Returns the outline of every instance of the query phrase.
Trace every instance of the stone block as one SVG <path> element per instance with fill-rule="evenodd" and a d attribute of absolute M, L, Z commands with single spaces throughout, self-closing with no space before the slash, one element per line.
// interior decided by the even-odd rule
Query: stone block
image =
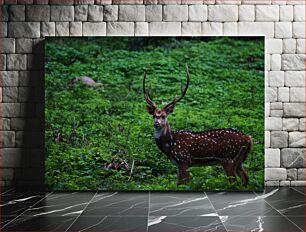
<path fill-rule="evenodd" d="M 270 53 L 272 54 L 274 53 L 281 54 L 283 50 L 283 41 L 280 39 L 266 39 L 265 44 L 265 51 L 266 53 Z"/>
<path fill-rule="evenodd" d="M 182 36 L 201 36 L 201 23 L 199 22 L 183 22 L 182 25 Z"/>
<path fill-rule="evenodd" d="M 269 86 L 272 87 L 280 87 L 284 86 L 284 72 L 282 71 L 270 71 L 269 74 Z"/>
<path fill-rule="evenodd" d="M 306 180 L 306 169 L 304 168 L 300 168 L 298 169 L 297 178 L 299 180 Z"/>
<path fill-rule="evenodd" d="M 6 55 L 4 54 L 0 54 L 0 70 L 6 70 L 7 65 L 6 64 Z"/>
<path fill-rule="evenodd" d="M 163 20 L 166 21 L 188 21 L 188 6 L 186 5 L 165 5 L 163 9 Z"/>
<path fill-rule="evenodd" d="M 25 6 L 23 5 L 10 5 L 9 8 L 9 20 L 12 21 L 25 21 Z"/>
<path fill-rule="evenodd" d="M 281 61 L 281 57 L 282 58 L 280 54 L 272 54 L 271 57 L 271 69 L 272 71 L 276 71 L 281 70 L 282 65 Z"/>
<path fill-rule="evenodd" d="M 226 36 L 237 36 L 238 34 L 238 24 L 235 22 L 224 22 L 223 25 L 223 34 Z"/>
<path fill-rule="evenodd" d="M 272 22 L 239 22 L 238 25 L 238 29 L 239 35 L 243 36 L 260 35 L 264 35 L 268 38 L 270 38 L 274 37 L 274 23 Z"/>
<path fill-rule="evenodd" d="M 272 117 L 279 117 L 279 118 L 283 117 L 283 110 L 271 110 L 270 115 Z"/>
<path fill-rule="evenodd" d="M 56 22 L 55 25 L 55 35 L 58 36 L 69 36 L 69 22 Z"/>
<path fill-rule="evenodd" d="M 293 168 L 289 169 L 287 169 L 287 180 L 297 180 L 297 169 Z"/>
<path fill-rule="evenodd" d="M 295 131 L 299 129 L 299 120 L 296 118 L 283 118 L 283 130 L 286 131 Z"/>
<path fill-rule="evenodd" d="M 290 186 L 294 187 L 294 186 L 298 187 L 299 186 L 306 186 L 306 181 L 291 181 L 290 184 Z"/>
<path fill-rule="evenodd" d="M 0 130 L 7 131 L 9 131 L 11 129 L 10 126 L 10 119 L 6 118 L 2 118 L 2 120 L 0 120 Z"/>
<path fill-rule="evenodd" d="M 92 22 L 103 21 L 103 6 L 97 5 L 89 5 L 88 8 L 88 21 Z"/>
<path fill-rule="evenodd" d="M 270 103 L 265 102 L 265 117 L 269 117 L 270 115 Z"/>
<path fill-rule="evenodd" d="M 282 130 L 282 118 L 272 117 L 266 117 L 265 120 L 265 129 L 268 130 Z"/>
<path fill-rule="evenodd" d="M 3 138 L 3 148 L 13 148 L 15 145 L 15 132 L 13 131 L 1 131 L 0 133 L 0 137 Z"/>
<path fill-rule="evenodd" d="M 35 38 L 40 37 L 40 23 L 38 22 L 9 22 L 8 25 L 8 33 L 9 37 L 26 38 Z"/>
<path fill-rule="evenodd" d="M 17 102 L 18 92 L 18 88 L 16 87 L 4 87 L 2 90 L 3 93 L 2 98 L 3 102 L 8 102 L 6 103 L 13 102 Z"/>
<path fill-rule="evenodd" d="M 266 168 L 265 171 L 265 181 L 274 181 L 278 180 L 278 181 L 282 180 L 286 180 L 287 178 L 287 173 L 285 168 Z"/>
<path fill-rule="evenodd" d="M 293 6 L 289 5 L 281 5 L 280 8 L 280 21 L 284 21 L 288 22 L 293 21 Z"/>
<path fill-rule="evenodd" d="M 18 71 L 1 71 L 0 74 L 1 78 L 2 77 L 0 81 L 0 86 L 9 87 L 18 86 Z"/>
<path fill-rule="evenodd" d="M 284 103 L 284 117 L 304 117 L 305 115 L 304 103 Z"/>
<path fill-rule="evenodd" d="M 181 34 L 181 23 L 179 22 L 150 22 L 149 25 L 149 35 L 152 36 L 180 36 Z"/>
<path fill-rule="evenodd" d="M 136 21 L 145 21 L 145 6 L 141 5 L 119 5 L 119 21 L 135 22 Z"/>
<path fill-rule="evenodd" d="M 305 58 L 306 58 L 305 54 L 283 54 L 282 57 L 282 66 L 283 70 L 305 70 Z"/>
<path fill-rule="evenodd" d="M 271 147 L 274 148 L 283 148 L 288 147 L 288 132 L 282 131 L 272 131 L 271 134 Z"/>
<path fill-rule="evenodd" d="M 301 131 L 305 131 L 305 127 L 306 129 L 305 124 L 305 119 L 303 118 L 302 117 L 299 121 L 299 130 Z"/>
<path fill-rule="evenodd" d="M 118 21 L 118 5 L 105 5 L 104 8 L 104 21 Z"/>
<path fill-rule="evenodd" d="M 280 150 L 278 149 L 265 149 L 265 167 L 268 168 L 279 168 L 280 166 Z"/>
<path fill-rule="evenodd" d="M 290 181 L 280 181 L 279 184 L 281 187 L 289 187 L 290 185 Z"/>
<path fill-rule="evenodd" d="M 188 15 L 189 21 L 207 21 L 207 6 L 205 5 L 190 5 L 189 8 L 189 13 Z"/>
<path fill-rule="evenodd" d="M 32 53 L 32 48 L 33 44 L 32 39 L 26 39 L 20 38 L 22 39 L 16 39 L 16 53 Z"/>
<path fill-rule="evenodd" d="M 275 187 L 279 186 L 281 181 L 265 181 L 265 186 L 270 187 Z M 241 1 L 245 1 L 247 0 L 243 0 Z"/>
<path fill-rule="evenodd" d="M 291 54 L 290 53 L 294 54 L 296 51 L 296 40 L 294 39 L 283 39 L 283 53 L 287 53 Z"/>
<path fill-rule="evenodd" d="M 267 71 L 271 70 L 270 64 L 271 62 L 271 55 L 267 54 L 265 54 L 265 71 Z M 238 33 L 240 33 L 239 30 L 239 26 L 238 29 Z"/>
<path fill-rule="evenodd" d="M 82 36 L 82 22 L 70 22 L 70 36 Z"/>
<path fill-rule="evenodd" d="M 277 95 L 277 100 L 283 102 L 289 102 L 289 88 L 285 87 L 280 87 L 279 89 L 278 87 L 277 93 L 278 97 Z"/>
<path fill-rule="evenodd" d="M 305 54 L 306 51 L 305 46 L 305 39 L 297 39 L 297 50 L 296 48 L 297 52 L 297 53 L 301 54 Z"/>
<path fill-rule="evenodd" d="M 218 36 L 223 35 L 223 25 L 222 23 L 212 22 L 203 22 L 202 25 L 202 36 Z"/>
<path fill-rule="evenodd" d="M 51 36 L 55 36 L 55 22 L 42 22 L 41 25 L 41 36 L 44 37 Z"/>
<path fill-rule="evenodd" d="M 51 21 L 62 21 L 66 22 L 69 21 L 74 21 L 74 6 L 70 6 L 56 5 L 52 5 L 51 8 Z"/>
<path fill-rule="evenodd" d="M 303 132 L 289 132 L 289 147 L 304 147 L 305 145 L 305 133 Z"/>
<path fill-rule="evenodd" d="M 301 87 L 291 87 L 290 90 L 290 102 L 304 102 L 305 100 L 305 88 Z"/>
<path fill-rule="evenodd" d="M 1 38 L 1 43 L 2 43 L 0 47 L 0 53 L 15 53 L 15 39 L 13 38 Z"/>
<path fill-rule="evenodd" d="M 305 38 L 305 22 L 293 22 L 292 30 L 292 34 L 293 38 Z"/>
<path fill-rule="evenodd" d="M 18 103 L 2 103 L 3 111 L 2 117 L 16 117 L 20 116 L 20 104 Z"/>
<path fill-rule="evenodd" d="M 245 21 L 255 21 L 255 6 L 253 5 L 240 5 L 239 8 L 239 20 L 240 22 Z"/>
<path fill-rule="evenodd" d="M 88 5 L 76 5 L 74 8 L 74 20 L 77 21 L 87 21 L 88 13 Z"/>
<path fill-rule="evenodd" d="M 135 36 L 148 36 L 149 34 L 149 29 L 148 22 L 136 22 L 135 25 Z"/>
<path fill-rule="evenodd" d="M 296 87 L 306 86 L 305 85 L 305 72 L 303 71 L 286 71 L 285 74 L 285 86 Z"/>
<path fill-rule="evenodd" d="M 271 140 L 270 138 L 271 132 L 269 131 L 265 131 L 265 148 L 266 148 L 270 147 L 271 143 L 270 144 Z"/>
<path fill-rule="evenodd" d="M 0 21 L 8 21 L 9 17 L 8 8 L 10 6 L 6 5 L 0 5 Z"/>
<path fill-rule="evenodd" d="M 292 38 L 292 23 L 290 22 L 275 22 L 275 38 Z"/>
<path fill-rule="evenodd" d="M 10 70 L 26 70 L 27 68 L 27 59 L 26 55 L 22 54 L 8 54 L 7 57 L 7 69 Z"/>
<path fill-rule="evenodd" d="M 108 36 L 133 36 L 134 34 L 134 28 L 135 30 L 134 23 L 132 22 L 108 22 L 106 28 L 106 32 Z"/>
<path fill-rule="evenodd" d="M 281 165 L 286 168 L 304 168 L 305 166 L 305 162 L 304 149 L 300 148 L 285 148 L 281 150 Z"/>
<path fill-rule="evenodd" d="M 160 5 L 147 5 L 145 9 L 146 19 L 146 21 L 151 22 L 155 22 L 153 21 L 157 22 L 162 21 L 162 6 Z"/>
<path fill-rule="evenodd" d="M 28 5 L 26 8 L 26 20 L 29 21 L 34 21 L 41 22 L 46 21 L 44 22 L 50 21 L 50 6 L 48 5 Z"/>
<path fill-rule="evenodd" d="M 238 21 L 238 6 L 234 5 L 209 5 L 208 8 L 208 20 L 214 22 L 219 22 L 234 21 Z"/>
<path fill-rule="evenodd" d="M 294 21 L 304 21 L 305 23 L 305 5 L 295 5 L 294 8 L 294 14 L 293 12 L 294 17 Z"/>
<path fill-rule="evenodd" d="M 265 21 L 263 22 L 270 21 L 279 21 L 279 6 L 277 5 L 256 5 L 255 11 L 256 17 L 256 21 Z"/>
<path fill-rule="evenodd" d="M 273 102 L 277 101 L 277 88 L 267 87 L 265 89 L 265 102 Z M 289 94 L 289 89 L 288 92 Z"/>

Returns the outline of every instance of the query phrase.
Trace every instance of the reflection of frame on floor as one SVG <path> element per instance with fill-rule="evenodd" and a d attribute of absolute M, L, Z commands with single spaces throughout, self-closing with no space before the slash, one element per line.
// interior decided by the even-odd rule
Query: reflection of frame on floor
<path fill-rule="evenodd" d="M 212 38 L 174 37 L 139 38 L 133 37 L 105 38 L 47 38 L 46 43 L 46 148 L 47 152 L 46 165 L 46 186 L 51 189 L 153 190 L 183 190 L 228 189 L 258 190 L 263 188 L 263 179 L 264 89 L 264 37 L 216 37 Z M 143 85 L 145 72 L 147 83 Z M 146 111 L 154 117 L 152 121 Z"/>

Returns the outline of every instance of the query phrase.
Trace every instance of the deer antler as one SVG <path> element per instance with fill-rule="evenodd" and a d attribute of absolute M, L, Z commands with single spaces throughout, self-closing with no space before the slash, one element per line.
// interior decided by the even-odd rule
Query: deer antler
<path fill-rule="evenodd" d="M 151 107 L 156 108 L 157 108 L 156 104 L 150 99 L 149 94 L 147 89 L 146 91 L 145 83 L 147 74 L 147 70 L 145 70 L 144 74 L 143 85 L 144 97 L 146 101 Z"/>
<path fill-rule="evenodd" d="M 165 109 L 173 105 L 174 105 L 181 100 L 182 100 L 186 93 L 189 86 L 190 81 L 190 77 L 189 73 L 188 64 L 186 64 L 186 70 L 187 78 L 187 82 L 184 88 L 182 84 L 181 89 L 181 96 L 178 98 L 175 97 L 175 99 L 164 107 Z"/>

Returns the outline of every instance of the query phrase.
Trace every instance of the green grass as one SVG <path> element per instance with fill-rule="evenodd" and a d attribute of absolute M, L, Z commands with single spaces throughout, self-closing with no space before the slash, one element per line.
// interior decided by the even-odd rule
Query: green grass
<path fill-rule="evenodd" d="M 46 96 L 45 121 L 46 157 L 46 185 L 49 189 L 66 190 L 87 190 L 92 189 L 111 190 L 115 189 L 128 190 L 158 190 L 245 189 L 258 190 L 263 188 L 264 176 L 264 146 L 264 38 L 247 39 L 230 37 L 206 39 L 188 38 L 105 38 L 74 39 L 70 38 L 49 38 L 46 43 L 46 69 L 45 82 Z M 149 66 L 147 83 L 151 86 L 153 99 L 160 106 L 172 100 L 174 96 L 180 94 L 180 84 L 186 80 L 185 66 L 188 62 L 191 80 L 189 88 L 185 97 L 176 107 L 175 112 L 168 117 L 173 130 L 185 129 L 199 131 L 213 128 L 234 127 L 253 137 L 256 142 L 244 165 L 250 177 L 250 181 L 248 187 L 242 187 L 240 181 L 233 185 L 229 184 L 221 166 L 194 167 L 190 168 L 192 179 L 188 185 L 176 186 L 176 168 L 157 147 L 153 138 L 153 118 L 146 112 L 142 89 L 143 71 Z M 96 87 L 89 87 L 80 83 L 72 85 L 72 80 L 79 76 L 88 76 L 103 85 Z M 60 131 L 64 141 L 55 142 L 54 135 Z M 108 167 L 123 164 L 117 169 Z M 134 166 L 132 174 L 131 169 L 134 161 Z"/>

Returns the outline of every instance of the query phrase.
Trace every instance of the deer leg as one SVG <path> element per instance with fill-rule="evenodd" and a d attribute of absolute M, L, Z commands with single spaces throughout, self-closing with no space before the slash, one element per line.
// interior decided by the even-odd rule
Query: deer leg
<path fill-rule="evenodd" d="M 239 166 L 238 164 L 237 171 L 237 172 L 240 177 L 242 181 L 244 186 L 247 186 L 249 179 L 249 178 L 245 170 L 243 168 L 241 163 Z"/>
<path fill-rule="evenodd" d="M 232 162 L 230 163 L 223 164 L 223 167 L 227 176 L 228 176 L 229 181 L 232 185 L 235 181 L 236 183 L 236 172 L 234 164 Z"/>
<path fill-rule="evenodd" d="M 189 174 L 187 170 L 188 169 L 188 165 L 184 164 L 180 164 L 178 167 L 178 181 L 177 183 L 178 185 L 183 184 L 187 184 L 189 181 Z"/>

